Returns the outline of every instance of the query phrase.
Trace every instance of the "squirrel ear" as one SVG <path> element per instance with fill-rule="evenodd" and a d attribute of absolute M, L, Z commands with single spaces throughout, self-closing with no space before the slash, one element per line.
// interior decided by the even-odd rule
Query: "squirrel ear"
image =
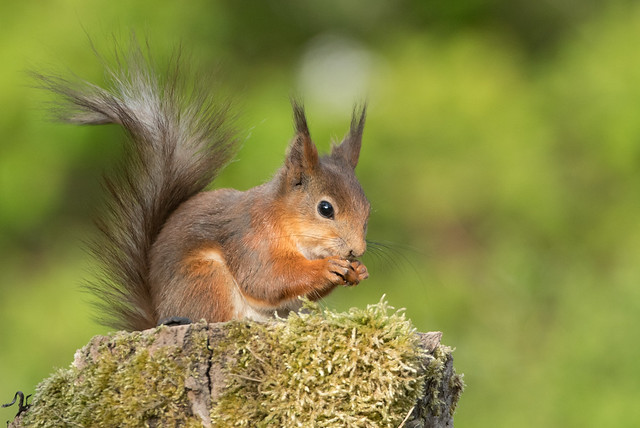
<path fill-rule="evenodd" d="M 288 152 L 285 164 L 288 176 L 298 185 L 317 168 L 318 164 L 318 151 L 310 136 L 303 106 L 297 101 L 292 99 L 292 104 L 296 134 L 288 149 Z"/>
<path fill-rule="evenodd" d="M 345 159 L 350 166 L 355 169 L 357 165 L 361 147 L 362 137 L 366 116 L 367 105 L 366 103 L 361 106 L 354 107 L 349 133 L 339 145 L 333 147 L 331 154 L 331 156 Z"/>

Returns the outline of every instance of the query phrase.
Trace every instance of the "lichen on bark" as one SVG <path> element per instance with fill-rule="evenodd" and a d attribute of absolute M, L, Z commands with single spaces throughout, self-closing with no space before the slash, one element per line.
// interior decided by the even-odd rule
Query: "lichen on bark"
<path fill-rule="evenodd" d="M 78 351 L 70 368 L 57 371 L 38 385 L 31 407 L 9 426 L 160 426 L 215 427 L 238 426 L 396 427 L 451 426 L 453 410 L 462 389 L 461 378 L 452 370 L 451 349 L 439 344 L 440 333 L 418 333 L 401 311 L 394 311 L 382 300 L 377 304 L 339 314 L 308 302 L 301 313 L 266 323 L 239 321 L 217 324 L 197 323 L 186 326 L 158 328 L 146 331 L 94 337 L 88 345 Z"/>

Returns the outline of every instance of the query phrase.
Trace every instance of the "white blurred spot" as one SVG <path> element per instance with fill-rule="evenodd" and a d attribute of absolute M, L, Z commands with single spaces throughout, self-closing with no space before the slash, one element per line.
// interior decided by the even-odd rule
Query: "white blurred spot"
<path fill-rule="evenodd" d="M 306 100 L 316 103 L 329 110 L 341 115 L 349 113 L 355 103 L 367 99 L 374 63 L 373 54 L 360 43 L 352 39 L 332 34 L 324 34 L 313 39 L 309 44 L 301 60 L 298 80 L 302 94 Z"/>

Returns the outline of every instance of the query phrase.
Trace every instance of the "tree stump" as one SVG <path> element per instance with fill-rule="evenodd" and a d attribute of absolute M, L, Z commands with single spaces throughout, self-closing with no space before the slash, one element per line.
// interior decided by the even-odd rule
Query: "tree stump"
<path fill-rule="evenodd" d="M 32 426 L 196 426 L 212 427 L 239 426 L 357 426 L 452 427 L 454 411 L 463 387 L 461 377 L 454 372 L 450 348 L 440 344 L 441 332 L 417 333 L 401 313 L 387 314 L 388 308 L 383 301 L 364 310 L 353 309 L 345 314 L 337 314 L 308 304 L 307 313 L 295 314 L 286 319 L 263 323 L 244 321 L 210 324 L 204 322 L 174 327 L 163 326 L 141 332 L 120 332 L 107 336 L 97 336 L 77 352 L 70 368 L 57 371 L 38 386 L 31 406 L 11 423 L 9 427 Z"/>

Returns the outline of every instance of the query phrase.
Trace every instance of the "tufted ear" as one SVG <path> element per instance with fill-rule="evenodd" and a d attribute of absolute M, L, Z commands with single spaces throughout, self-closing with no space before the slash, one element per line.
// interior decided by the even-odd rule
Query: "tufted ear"
<path fill-rule="evenodd" d="M 347 161 L 347 162 L 354 170 L 357 165 L 361 147 L 362 137 L 366 116 L 367 107 L 366 103 L 361 106 L 354 107 L 349 133 L 339 145 L 333 147 L 331 154 L 332 157 L 337 158 L 341 158 Z"/>
<path fill-rule="evenodd" d="M 290 182 L 295 185 L 302 184 L 312 174 L 319 164 L 317 148 L 311 139 L 305 115 L 304 108 L 298 101 L 291 99 L 294 117 L 294 122 L 296 134 L 288 149 L 287 157 L 285 163 L 286 174 Z"/>

